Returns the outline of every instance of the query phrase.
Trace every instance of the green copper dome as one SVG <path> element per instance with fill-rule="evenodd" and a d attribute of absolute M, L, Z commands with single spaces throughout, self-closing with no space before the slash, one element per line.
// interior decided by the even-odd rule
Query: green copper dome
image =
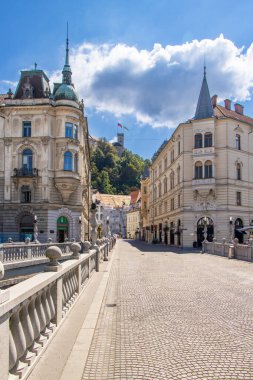
<path fill-rule="evenodd" d="M 78 97 L 72 85 L 64 83 L 62 83 L 56 91 L 54 95 L 56 101 L 57 100 L 70 100 L 78 102 Z"/>

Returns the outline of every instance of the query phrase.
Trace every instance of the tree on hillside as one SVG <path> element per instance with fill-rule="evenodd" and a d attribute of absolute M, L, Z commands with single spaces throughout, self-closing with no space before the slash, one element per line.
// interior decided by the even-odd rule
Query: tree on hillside
<path fill-rule="evenodd" d="M 119 157 L 115 148 L 109 143 L 105 141 L 99 141 L 97 148 L 93 152 L 91 156 L 92 182 L 93 188 L 97 188 L 101 193 L 116 194 L 128 194 L 132 190 L 140 187 L 141 176 L 145 167 L 150 165 L 149 160 L 144 160 L 139 156 L 127 150 L 125 150 L 121 157 Z"/>

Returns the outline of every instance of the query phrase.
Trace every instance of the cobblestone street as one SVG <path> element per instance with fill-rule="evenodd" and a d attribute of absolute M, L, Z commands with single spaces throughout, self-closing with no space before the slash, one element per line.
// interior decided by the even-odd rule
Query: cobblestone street
<path fill-rule="evenodd" d="M 115 379 L 130 380 L 138 379 L 143 380 L 234 380 L 253 379 L 253 264 L 209 255 L 202 255 L 198 253 L 180 253 L 166 252 L 164 247 L 146 245 L 142 243 L 118 241 L 108 284 L 83 376 L 83 380 L 111 380 Z"/>

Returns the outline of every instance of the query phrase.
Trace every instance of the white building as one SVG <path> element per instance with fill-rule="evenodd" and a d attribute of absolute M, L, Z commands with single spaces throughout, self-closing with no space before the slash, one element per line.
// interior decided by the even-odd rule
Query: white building
<path fill-rule="evenodd" d="M 224 237 L 229 239 L 234 235 L 242 242 L 244 235 L 238 232 L 238 228 L 253 223 L 253 127 L 253 118 L 243 115 L 243 107 L 239 104 L 235 104 L 233 111 L 231 107 L 231 101 L 226 98 L 224 106 L 217 104 L 217 98 L 215 94 L 211 100 L 205 73 L 194 118 L 178 125 L 171 137 L 154 156 L 150 172 L 149 227 L 152 233 L 153 239 L 173 245 L 185 246 L 200 245 L 206 231 L 208 240 L 212 240 L 215 236 L 220 242 Z"/>

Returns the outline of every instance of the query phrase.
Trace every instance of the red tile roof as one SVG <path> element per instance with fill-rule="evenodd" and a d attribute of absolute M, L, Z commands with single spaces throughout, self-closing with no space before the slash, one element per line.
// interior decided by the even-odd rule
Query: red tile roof
<path fill-rule="evenodd" d="M 247 123 L 251 125 L 253 125 L 253 118 L 250 117 L 245 115 L 242 115 L 232 110 L 229 110 L 222 106 L 218 105 L 214 107 L 214 113 L 216 117 L 220 118 L 225 117 L 235 119 L 235 120 Z"/>
<path fill-rule="evenodd" d="M 136 191 L 132 191 L 130 194 L 131 198 L 131 204 L 135 204 L 139 201 L 137 200 L 140 200 L 141 194 L 140 190 L 134 190 Z"/>

